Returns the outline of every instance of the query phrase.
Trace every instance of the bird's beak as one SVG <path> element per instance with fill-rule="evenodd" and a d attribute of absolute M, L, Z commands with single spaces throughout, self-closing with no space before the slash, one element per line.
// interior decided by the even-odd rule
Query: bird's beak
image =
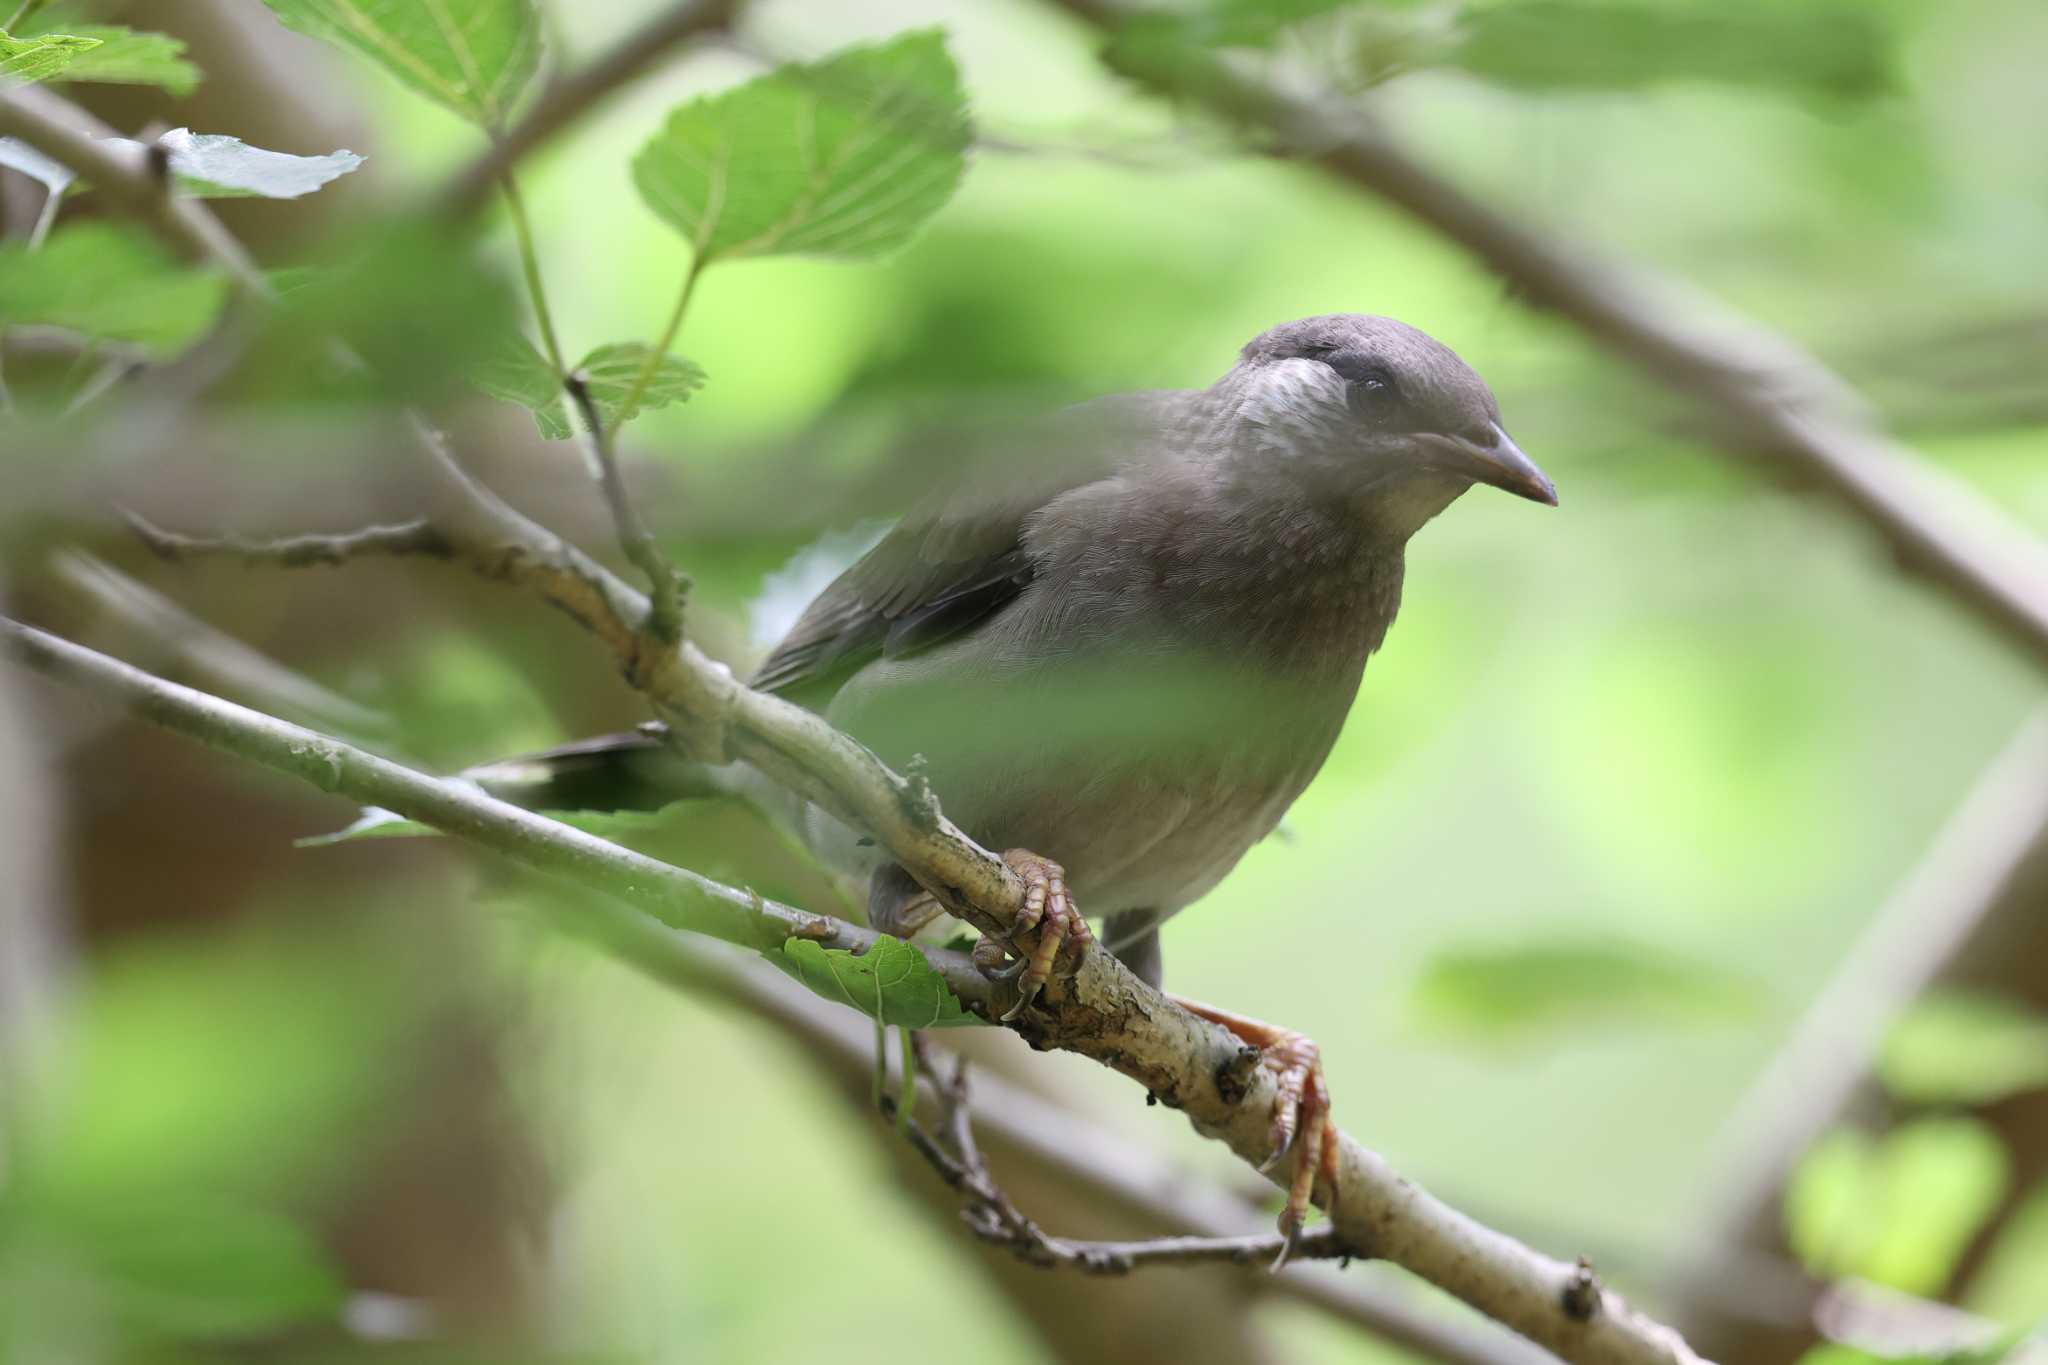
<path fill-rule="evenodd" d="M 1445 454 L 1448 467 L 1473 479 L 1525 498 L 1553 506 L 1558 504 L 1556 489 L 1551 481 L 1496 423 L 1488 423 L 1490 440 L 1459 436 L 1436 436 L 1432 443 Z"/>

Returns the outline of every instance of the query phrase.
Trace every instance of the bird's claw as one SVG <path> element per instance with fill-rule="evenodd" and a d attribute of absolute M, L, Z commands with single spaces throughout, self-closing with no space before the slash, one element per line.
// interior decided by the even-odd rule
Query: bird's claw
<path fill-rule="evenodd" d="M 1259 1067 L 1275 1076 L 1273 1106 L 1268 1136 L 1270 1153 L 1259 1169 L 1269 1171 L 1291 1152 L 1294 1167 L 1277 1225 L 1285 1243 L 1272 1269 L 1283 1267 L 1298 1244 L 1309 1208 L 1319 1183 L 1325 1192 L 1326 1208 L 1334 1201 L 1338 1187 L 1339 1130 L 1329 1120 L 1330 1098 L 1316 1043 L 1304 1035 L 1183 999 L 1179 1002 L 1193 1013 L 1223 1025 L 1239 1038 L 1259 1049 Z"/>
<path fill-rule="evenodd" d="M 1006 864 L 1025 882 L 1026 893 L 1010 931 L 1010 947 L 1017 957 L 1015 964 L 998 968 L 1002 955 L 1002 943 L 986 938 L 977 946 L 976 960 L 993 980 L 1016 981 L 1020 998 L 1000 1019 L 1013 1022 L 1037 998 L 1064 952 L 1068 962 L 1075 966 L 1094 939 L 1067 889 L 1064 868 L 1025 849 L 1011 849 L 1002 855 Z"/>

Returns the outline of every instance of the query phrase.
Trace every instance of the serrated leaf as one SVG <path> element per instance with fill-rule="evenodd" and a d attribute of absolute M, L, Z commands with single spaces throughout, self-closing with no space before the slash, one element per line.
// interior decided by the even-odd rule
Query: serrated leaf
<path fill-rule="evenodd" d="M 206 332 L 225 301 L 226 285 L 214 272 L 183 265 L 144 231 L 127 224 L 93 221 L 62 228 L 36 251 L 17 241 L 0 245 L 0 323 L 49 325 L 70 330 L 90 338 L 128 342 L 159 355 L 174 353 Z"/>
<path fill-rule="evenodd" d="M 199 68 L 184 57 L 185 42 L 168 34 L 139 31 L 120 25 L 78 24 L 65 26 L 70 35 L 95 39 L 100 46 L 80 54 L 66 65 L 57 78 L 65 82 L 88 82 L 155 86 L 178 98 L 195 91 L 202 77 Z M 51 24 L 46 19 L 31 26 L 36 31 L 47 29 Z"/>
<path fill-rule="evenodd" d="M 938 31 L 925 29 L 876 46 L 851 49 L 813 64 L 792 64 L 729 91 L 680 106 L 633 160 L 633 179 L 648 207 L 688 237 L 700 260 L 775 254 L 805 254 L 860 260 L 900 248 L 951 197 L 962 175 L 969 131 L 959 76 Z"/>
<path fill-rule="evenodd" d="M 1980 1105 L 2048 1085 L 2048 1017 L 2017 999 L 1985 993 L 1953 991 L 1932 994 L 1915 1003 L 1891 1028 L 1880 1054 L 1877 1071 L 1887 1090 L 1907 1103 Z"/>
<path fill-rule="evenodd" d="M 673 355 L 662 355 L 651 380 L 629 411 L 623 406 L 651 351 L 645 343 L 632 342 L 600 346 L 585 356 L 575 369 L 584 376 L 593 400 L 607 429 L 613 429 L 645 410 L 659 408 L 687 400 L 704 383 L 705 373 L 694 363 Z"/>
<path fill-rule="evenodd" d="M 0 31 L 0 88 L 51 79 L 101 44 L 100 39 L 74 34 L 50 34 L 26 38 L 17 38 Z"/>
<path fill-rule="evenodd" d="M 0 137 L 0 165 L 19 171 L 42 183 L 53 196 L 60 196 L 75 179 L 75 173 L 68 167 L 46 156 L 30 145 L 12 137 Z"/>
<path fill-rule="evenodd" d="M 1412 989 L 1411 1004 L 1425 1024 L 1452 1035 L 1483 1042 L 1508 1043 L 1523 1041 L 1539 1030 L 1616 1021 L 1710 1022 L 1743 1015 L 1756 1007 L 1755 991 L 1745 980 L 1715 965 L 1648 946 L 1600 939 L 1551 941 L 1456 948 L 1434 955 Z"/>
<path fill-rule="evenodd" d="M 814 941 L 790 938 L 779 952 L 768 954 L 770 960 L 822 998 L 852 1007 L 882 1023 L 912 1029 L 976 1026 L 984 1022 L 966 1011 L 943 979 L 912 944 L 885 935 L 864 955 L 841 949 L 826 949 Z"/>
<path fill-rule="evenodd" d="M 1888 35 L 1868 7 L 1831 4 L 1754 8 L 1740 12 L 1705 3 L 1647 6 L 1599 0 L 1512 0 L 1508 3 L 1465 9 L 1455 39 L 1440 59 L 1489 80 L 1526 89 L 1630 89 L 1677 80 L 1780 88 L 1850 98 L 1872 97 L 1896 87 Z"/>
<path fill-rule="evenodd" d="M 470 382 L 487 395 L 531 410 L 542 435 L 549 440 L 566 439 L 571 433 L 561 382 L 549 364 L 521 333 L 510 331 L 504 333 L 470 371 Z"/>
<path fill-rule="evenodd" d="M 533 0 L 263 0 L 287 26 L 370 57 L 405 85 L 485 128 L 501 127 L 538 67 L 541 47 L 540 19 Z"/>
<path fill-rule="evenodd" d="M 276 199 L 297 199 L 358 168 L 365 159 L 345 148 L 320 156 L 301 156 L 252 147 L 231 136 L 195 133 L 182 127 L 163 134 L 158 141 L 165 151 L 178 194 L 198 198 L 261 197 Z M 114 137 L 105 142 L 140 149 L 144 144 Z"/>
<path fill-rule="evenodd" d="M 442 837 L 440 830 L 380 808 L 367 807 L 351 825 L 329 833 L 295 839 L 294 847 L 302 849 L 318 848 L 370 839 Z M 671 807 L 652 810 L 587 811 L 538 810 L 533 813 L 608 840 L 662 827 L 675 819 Z"/>

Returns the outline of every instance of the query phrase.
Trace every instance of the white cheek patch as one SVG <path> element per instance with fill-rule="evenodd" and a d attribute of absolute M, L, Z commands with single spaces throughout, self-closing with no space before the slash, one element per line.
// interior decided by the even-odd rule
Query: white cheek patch
<path fill-rule="evenodd" d="M 1350 420 L 1345 381 L 1322 362 L 1291 357 L 1271 365 L 1260 375 L 1258 384 L 1241 409 L 1241 415 L 1264 433 L 1269 446 L 1290 448 L 1301 441 L 1334 436 Z"/>

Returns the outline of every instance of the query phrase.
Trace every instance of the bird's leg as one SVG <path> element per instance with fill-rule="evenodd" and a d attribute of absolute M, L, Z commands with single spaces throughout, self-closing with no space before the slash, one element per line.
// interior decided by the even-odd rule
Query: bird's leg
<path fill-rule="evenodd" d="M 1293 1146 L 1294 1158 L 1292 1177 L 1278 1224 L 1291 1244 L 1298 1238 L 1319 1177 L 1330 1200 L 1335 1198 L 1338 1174 L 1338 1130 L 1329 1121 L 1330 1099 L 1317 1044 L 1304 1035 L 1181 997 L 1168 995 L 1188 1011 L 1220 1025 L 1261 1052 L 1260 1065 L 1275 1075 L 1276 1087 L 1270 1132 L 1269 1167 Z"/>
<path fill-rule="evenodd" d="M 899 864 L 889 863 L 877 868 L 871 879 L 867 915 L 869 926 L 877 931 L 907 940 L 945 912 L 940 902 L 921 886 Z"/>
<path fill-rule="evenodd" d="M 1020 993 L 1019 1001 L 1001 1017 L 1006 1021 L 1016 1019 L 1039 994 L 1064 948 L 1069 966 L 1077 966 L 1093 937 L 1067 889 L 1064 869 L 1058 864 L 1025 849 L 1011 849 L 1002 855 L 1004 862 L 1025 882 L 1026 894 L 1008 935 L 1018 959 L 1015 965 L 997 972 L 1002 956 L 1002 944 L 985 937 L 973 956 L 986 972 L 999 979 L 1016 979 Z"/>

